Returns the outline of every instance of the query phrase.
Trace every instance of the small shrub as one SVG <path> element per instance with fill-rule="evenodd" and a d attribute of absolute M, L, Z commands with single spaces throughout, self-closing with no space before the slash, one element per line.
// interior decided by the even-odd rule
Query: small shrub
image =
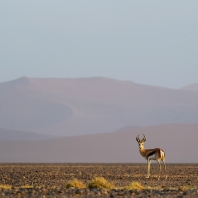
<path fill-rule="evenodd" d="M 124 187 L 128 190 L 141 190 L 146 188 L 141 184 L 138 182 L 134 182 L 130 183 L 128 186 Z"/>
<path fill-rule="evenodd" d="M 184 191 L 182 192 L 189 190 L 193 189 L 191 188 L 193 187 L 185 186 L 181 186 L 177 189 L 180 191 Z"/>
<path fill-rule="evenodd" d="M 33 188 L 33 186 L 29 185 L 25 185 L 23 186 L 19 187 L 21 188 Z"/>
<path fill-rule="evenodd" d="M 70 187 L 77 188 L 85 188 L 85 185 L 80 181 L 76 179 L 72 179 L 74 180 L 68 181 L 68 183 L 66 183 L 66 188 L 72 188 Z"/>
<path fill-rule="evenodd" d="M 11 189 L 13 187 L 10 185 L 4 184 L 0 184 L 0 189 Z"/>
<path fill-rule="evenodd" d="M 110 189 L 116 187 L 105 179 L 106 178 L 100 177 L 96 177 L 92 179 L 88 184 L 88 188 L 96 188 L 94 189 L 103 188 Z"/>

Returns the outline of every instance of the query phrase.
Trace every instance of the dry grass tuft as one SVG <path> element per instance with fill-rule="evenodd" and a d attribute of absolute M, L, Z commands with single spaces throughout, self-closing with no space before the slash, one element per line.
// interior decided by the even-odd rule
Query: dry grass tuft
<path fill-rule="evenodd" d="M 0 184 L 0 189 L 11 189 L 13 187 L 10 185 L 4 184 Z"/>
<path fill-rule="evenodd" d="M 129 186 L 123 187 L 127 190 L 142 190 L 147 188 L 145 187 L 141 184 L 138 182 L 133 182 L 128 185 Z"/>
<path fill-rule="evenodd" d="M 31 185 L 25 185 L 23 186 L 19 187 L 21 188 L 33 188 L 33 186 Z"/>
<path fill-rule="evenodd" d="M 197 189 L 197 187 L 187 186 L 181 186 L 177 189 L 180 191 L 184 191 L 183 192 L 185 191 Z"/>
<path fill-rule="evenodd" d="M 88 184 L 88 188 L 93 188 L 97 189 L 100 188 L 111 189 L 116 187 L 112 184 L 113 183 L 108 182 L 105 178 L 101 177 L 96 177 L 92 179 Z"/>
<path fill-rule="evenodd" d="M 85 188 L 84 182 L 83 184 L 81 181 L 80 181 L 76 179 L 72 179 L 74 180 L 68 181 L 68 183 L 66 183 L 66 188 L 72 188 L 70 187 L 77 188 Z"/>

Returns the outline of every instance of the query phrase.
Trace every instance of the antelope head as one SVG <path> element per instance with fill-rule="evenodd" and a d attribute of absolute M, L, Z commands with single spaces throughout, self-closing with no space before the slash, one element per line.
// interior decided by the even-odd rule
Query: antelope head
<path fill-rule="evenodd" d="M 144 134 L 142 135 L 144 136 L 142 140 L 139 139 L 139 134 L 136 138 L 137 143 L 138 141 L 139 147 L 140 150 L 144 148 L 144 143 L 146 140 L 146 138 Z"/>

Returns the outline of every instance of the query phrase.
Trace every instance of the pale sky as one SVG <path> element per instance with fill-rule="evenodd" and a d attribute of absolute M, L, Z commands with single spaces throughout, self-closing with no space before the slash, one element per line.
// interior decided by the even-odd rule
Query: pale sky
<path fill-rule="evenodd" d="M 179 88 L 192 83 L 198 83 L 198 0 L 161 0 L 126 0 L 122 1 L 118 0 L 38 0 L 0 0 L 0 82 L 16 79 L 23 76 L 32 77 L 39 77 L 72 78 L 100 76 L 123 80 L 129 80 L 137 83 L 168 87 L 173 88 Z"/>

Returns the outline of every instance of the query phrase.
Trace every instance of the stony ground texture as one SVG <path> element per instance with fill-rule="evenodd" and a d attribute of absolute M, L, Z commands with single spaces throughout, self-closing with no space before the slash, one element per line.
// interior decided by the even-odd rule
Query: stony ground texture
<path fill-rule="evenodd" d="M 167 180 L 162 173 L 160 180 L 157 179 L 159 167 L 153 164 L 151 165 L 151 177 L 148 179 L 145 178 L 147 169 L 146 168 L 146 164 L 0 164 L 0 185 L 5 188 L 0 188 L 0 197 L 198 197 L 198 164 L 167 164 Z M 86 184 L 95 177 L 103 177 L 116 185 L 117 189 L 106 190 L 104 189 L 66 189 L 65 184 L 70 180 L 76 178 Z M 125 186 L 134 181 L 140 182 L 142 185 L 152 187 L 156 190 L 123 190 L 119 188 Z M 10 189 L 5 189 L 6 184 L 13 187 Z M 184 185 L 188 190 L 187 191 L 182 188 Z"/>

